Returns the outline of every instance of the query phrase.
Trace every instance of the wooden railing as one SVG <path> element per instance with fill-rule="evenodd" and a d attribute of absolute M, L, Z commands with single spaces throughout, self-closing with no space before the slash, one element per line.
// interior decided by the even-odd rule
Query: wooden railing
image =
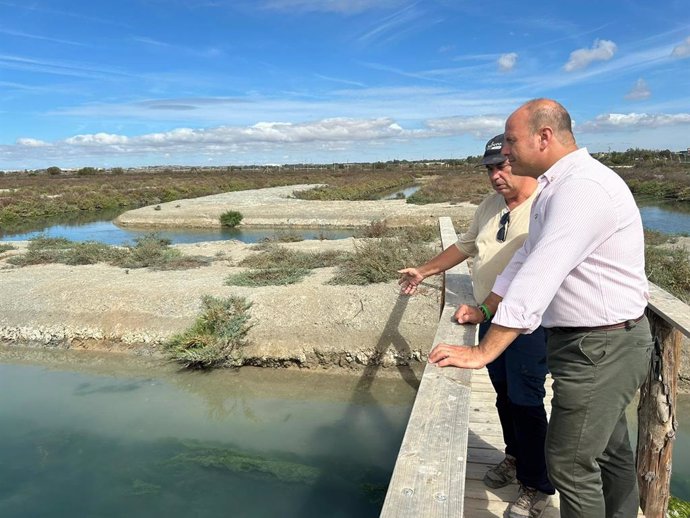
<path fill-rule="evenodd" d="M 467 454 L 471 370 L 440 368 L 427 363 L 392 476 L 380 518 L 458 518 L 463 516 Z M 655 285 L 650 284 L 650 298 L 647 311 L 658 352 L 658 361 L 653 362 L 648 378 L 641 390 L 638 412 L 638 475 L 642 507 L 646 518 L 663 518 L 668 505 L 673 441 L 677 430 L 675 405 L 681 342 L 681 333 L 690 338 L 690 307 Z M 464 263 L 446 272 L 441 315 L 433 345 L 441 343 L 476 345 L 476 325 L 460 326 L 450 320 L 457 306 L 463 303 L 474 304 L 471 281 L 467 267 Z M 439 218 L 442 244 L 444 249 L 456 242 L 456 235 L 450 218 Z"/>
<path fill-rule="evenodd" d="M 463 517 L 467 449 L 471 370 L 441 368 L 427 362 L 396 463 L 381 514 L 381 518 Z M 471 281 L 466 263 L 446 271 L 441 315 L 433 345 L 443 342 L 447 343 L 476 345 L 476 325 L 460 326 L 450 320 L 458 305 L 464 303 L 474 303 Z M 457 240 L 450 218 L 440 218 L 441 238 L 444 250 Z"/>
<path fill-rule="evenodd" d="M 640 402 L 638 408 L 638 431 L 637 468 L 641 505 L 646 518 L 664 518 L 670 495 L 669 490 L 672 462 L 672 450 L 678 426 L 675 407 L 682 338 L 681 333 L 690 338 L 690 307 L 662 289 L 650 283 L 650 299 L 648 303 L 647 314 L 655 341 L 656 354 L 647 379 L 640 392 Z"/>

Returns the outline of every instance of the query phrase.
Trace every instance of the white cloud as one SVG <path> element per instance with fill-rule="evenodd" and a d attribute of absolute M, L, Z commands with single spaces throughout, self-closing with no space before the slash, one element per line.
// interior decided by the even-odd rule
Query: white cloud
<path fill-rule="evenodd" d="M 504 116 L 469 116 L 428 119 L 420 130 L 407 128 L 390 118 L 353 119 L 349 118 L 329 118 L 305 123 L 263 122 L 248 126 L 223 126 L 207 128 L 177 128 L 170 131 L 131 136 L 103 133 L 76 135 L 56 142 L 46 142 L 29 138 L 18 139 L 15 145 L 0 145 L 0 159 L 22 163 L 61 162 L 74 162 L 83 163 L 89 159 L 126 160 L 131 162 L 133 157 L 173 157 L 197 157 L 204 160 L 209 156 L 226 157 L 237 160 L 237 153 L 257 154 L 270 153 L 274 155 L 311 153 L 318 151 L 331 152 L 349 150 L 359 153 L 368 147 L 448 136 L 469 135 L 482 140 L 501 131 L 504 123 Z"/>
<path fill-rule="evenodd" d="M 72 145 L 91 146 L 112 145 L 126 144 L 130 140 L 125 136 L 103 133 L 98 133 L 96 134 L 76 135 L 65 140 L 65 143 Z"/>
<path fill-rule="evenodd" d="M 674 57 L 679 58 L 683 58 L 690 57 L 690 37 L 687 37 L 683 42 L 675 47 L 674 48 L 671 54 Z"/>
<path fill-rule="evenodd" d="M 651 91 L 648 86 L 644 79 L 640 78 L 636 82 L 630 91 L 625 95 L 625 99 L 632 100 L 643 100 L 649 98 L 651 95 Z"/>
<path fill-rule="evenodd" d="M 441 118 L 427 121 L 426 125 L 434 134 L 438 135 L 442 134 L 449 135 L 469 134 L 479 138 L 486 137 L 486 135 L 499 133 L 504 129 L 505 117 L 491 116 L 478 116 L 476 117 L 453 117 Z"/>
<path fill-rule="evenodd" d="M 30 147 L 41 147 L 48 146 L 49 144 L 41 140 L 30 138 L 18 138 L 16 141 L 17 146 Z"/>
<path fill-rule="evenodd" d="M 679 125 L 690 124 L 690 113 L 668 114 L 658 113 L 660 114 L 634 113 L 623 114 L 615 113 L 598 115 L 594 120 L 588 121 L 577 127 L 578 131 L 587 132 L 614 131 L 632 131 L 650 128 L 657 128 L 675 125 Z"/>
<path fill-rule="evenodd" d="M 595 40 L 591 49 L 579 49 L 572 52 L 569 60 L 564 67 L 565 71 L 569 72 L 586 67 L 595 61 L 608 61 L 613 57 L 617 49 L 616 44 L 609 40 Z"/>
<path fill-rule="evenodd" d="M 0 156 L 10 158 L 26 156 L 27 148 L 35 148 L 38 157 L 72 157 L 81 154 L 85 156 L 142 155 L 170 153 L 175 154 L 212 154 L 242 147 L 258 149 L 267 146 L 304 145 L 308 146 L 321 145 L 327 146 L 386 140 L 408 137 L 418 132 L 403 129 L 398 123 L 389 118 L 362 119 L 331 118 L 313 122 L 298 124 L 279 122 L 264 122 L 246 127 L 233 127 L 225 126 L 202 129 L 178 128 L 170 131 L 129 137 L 122 135 L 104 133 L 76 135 L 57 142 L 49 143 L 30 138 L 19 138 L 14 146 L 0 146 Z"/>
<path fill-rule="evenodd" d="M 509 53 L 501 55 L 498 60 L 498 65 L 500 70 L 505 72 L 513 70 L 517 62 L 518 54 L 513 52 L 514 53 Z"/>

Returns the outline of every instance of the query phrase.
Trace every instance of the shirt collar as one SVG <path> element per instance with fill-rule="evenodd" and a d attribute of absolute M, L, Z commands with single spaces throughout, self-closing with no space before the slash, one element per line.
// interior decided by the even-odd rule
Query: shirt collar
<path fill-rule="evenodd" d="M 539 184 L 544 186 L 554 182 L 557 178 L 561 177 L 568 172 L 570 166 L 582 159 L 583 155 L 589 155 L 587 148 L 583 147 L 571 152 L 564 156 L 549 168 L 548 170 L 538 177 Z"/>

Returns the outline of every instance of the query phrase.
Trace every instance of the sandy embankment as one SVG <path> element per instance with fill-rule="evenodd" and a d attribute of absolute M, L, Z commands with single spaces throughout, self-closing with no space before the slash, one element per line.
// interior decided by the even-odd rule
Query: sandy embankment
<path fill-rule="evenodd" d="M 439 282 L 433 282 L 416 297 L 400 297 L 396 282 L 364 286 L 328 286 L 334 269 L 319 269 L 299 284 L 282 287 L 247 288 L 223 285 L 225 277 L 241 269 L 235 265 L 251 251 L 251 245 L 228 241 L 176 246 L 184 253 L 215 258 L 211 266 L 180 271 L 126 270 L 102 264 L 82 266 L 52 264 L 19 268 L 8 265 L 4 259 L 20 250 L 0 255 L 0 276 L 3 288 L 0 292 L 0 343 L 45 347 L 101 349 L 131 352 L 137 354 L 159 354 L 161 342 L 188 327 L 197 316 L 202 295 L 247 297 L 253 304 L 251 313 L 254 325 L 248 336 L 250 344 L 246 351 L 249 363 L 268 365 L 286 364 L 355 366 L 369 363 L 372 358 L 385 365 L 422 358 L 433 341 L 440 303 Z M 288 187 L 225 194 L 161 204 L 161 211 L 150 206 L 123 214 L 118 221 L 119 225 L 156 227 L 217 226 L 219 215 L 228 210 L 239 210 L 245 217 L 243 225 L 360 226 L 385 218 L 392 224 L 436 219 L 439 214 L 469 220 L 475 207 L 443 204 L 419 207 L 398 200 L 369 202 L 312 202 L 287 198 L 295 187 Z M 303 250 L 354 249 L 355 239 L 328 241 L 309 241 L 284 245 Z"/>

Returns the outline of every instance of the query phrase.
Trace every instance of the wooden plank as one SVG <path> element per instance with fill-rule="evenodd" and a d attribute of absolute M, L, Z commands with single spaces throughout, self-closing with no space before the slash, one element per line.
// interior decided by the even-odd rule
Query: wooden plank
<path fill-rule="evenodd" d="M 650 298 L 648 302 L 648 307 L 660 317 L 676 328 L 686 336 L 690 338 L 690 307 L 686 304 L 661 288 L 649 282 L 649 288 Z"/>
<path fill-rule="evenodd" d="M 452 368 L 441 368 L 428 363 L 425 368 L 380 516 L 384 518 L 463 517 L 463 512 L 466 469 L 471 370 Z M 444 303 L 436 335 L 433 344 L 446 343 L 476 345 L 476 326 L 459 325 L 451 319 L 458 304 L 465 302 L 473 303 L 471 283 L 466 265 L 462 264 L 445 273 Z M 457 239 L 448 218 L 441 218 L 441 232 L 445 249 Z"/>

